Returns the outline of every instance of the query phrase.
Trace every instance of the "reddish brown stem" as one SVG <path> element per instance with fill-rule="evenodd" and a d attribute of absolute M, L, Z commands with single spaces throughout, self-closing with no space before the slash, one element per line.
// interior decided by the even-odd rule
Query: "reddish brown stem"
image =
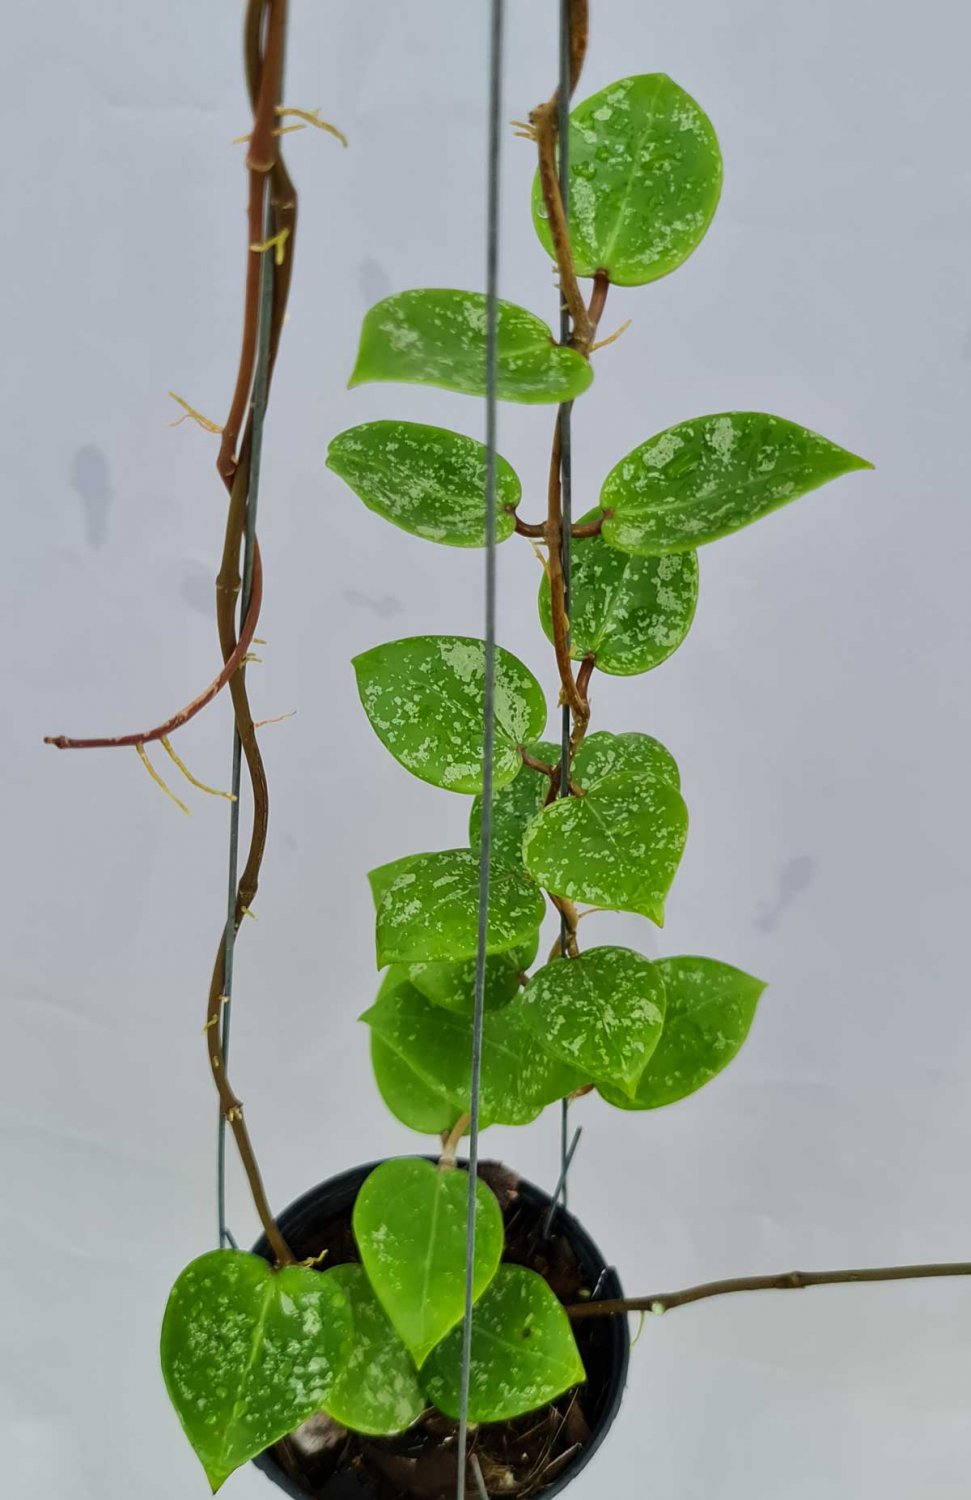
<path fill-rule="evenodd" d="M 561 479 L 561 425 L 557 419 L 552 445 L 548 486 L 548 513 L 545 531 L 548 548 L 548 570 L 554 651 L 561 683 L 561 701 L 569 706 L 572 714 L 583 713 L 583 704 L 577 692 L 572 669 L 569 641 L 569 623 L 565 605 L 565 583 L 562 558 L 562 537 L 563 533 Z"/>
<path fill-rule="evenodd" d="M 262 565 L 258 548 L 254 557 L 253 583 L 249 611 L 242 632 L 222 670 L 202 693 L 162 724 L 148 731 L 110 737 L 76 738 L 65 736 L 47 736 L 43 742 L 61 749 L 87 749 L 129 747 L 161 740 L 183 726 L 211 702 L 238 670 L 252 643 L 262 604 Z"/>
<path fill-rule="evenodd" d="M 594 275 L 592 292 L 588 310 L 588 314 L 594 337 L 598 328 L 604 309 L 610 285 L 608 272 L 599 269 Z"/>
<path fill-rule="evenodd" d="M 579 287 L 573 261 L 567 216 L 560 188 L 557 163 L 559 92 L 558 88 L 547 102 L 536 107 L 530 115 L 538 151 L 538 165 L 545 210 L 558 268 L 562 298 L 573 323 L 573 345 L 586 355 L 596 332 Z M 580 76 L 586 52 L 588 36 L 588 0 L 572 0 L 570 22 L 571 51 L 570 64 L 570 91 L 572 95 Z"/>
<path fill-rule="evenodd" d="M 544 523 L 528 523 L 522 520 L 517 514 L 515 518 L 515 530 L 517 534 L 530 538 L 542 539 L 546 537 L 546 528 Z"/>
<path fill-rule="evenodd" d="M 730 1278 L 702 1284 L 671 1293 L 660 1293 L 642 1297 L 585 1302 L 567 1306 L 566 1311 L 572 1320 L 642 1311 L 660 1312 L 712 1297 L 750 1291 L 803 1289 L 821 1285 L 867 1283 L 929 1278 L 971 1276 L 971 1262 L 812 1272 L 793 1271 L 776 1275 Z"/>
<path fill-rule="evenodd" d="M 251 248 L 263 241 L 265 232 L 265 178 L 274 168 L 278 155 L 278 139 L 274 134 L 277 106 L 280 100 L 287 14 L 286 0 L 254 0 L 247 13 L 246 34 L 248 46 L 256 45 L 265 19 L 266 48 L 261 56 L 254 108 L 254 121 L 246 163 L 249 173 L 247 260 L 242 343 L 236 381 L 229 412 L 225 423 L 217 461 L 218 471 L 229 488 L 238 462 L 237 443 L 246 412 L 255 369 L 259 307 L 261 256 Z"/>
<path fill-rule="evenodd" d="M 254 107 L 254 129 L 250 150 L 250 213 L 247 229 L 250 244 L 262 241 L 267 171 L 273 234 L 289 228 L 283 263 L 274 265 L 268 377 L 274 371 L 290 283 L 296 222 L 296 194 L 279 154 L 278 139 L 271 133 L 280 92 L 287 0 L 249 0 L 244 32 L 244 47 L 250 96 Z M 225 935 L 219 944 L 210 985 L 206 1029 L 210 1066 L 223 1114 L 232 1131 L 260 1221 L 278 1264 L 293 1263 L 293 1256 L 272 1215 L 239 1100 L 231 1086 L 222 1049 L 220 1020 L 225 972 Z M 251 423 L 245 429 L 238 457 L 229 449 L 233 461 L 228 464 L 224 447 L 216 464 L 230 494 L 222 561 L 217 582 L 217 626 L 224 660 L 229 661 L 237 648 L 235 617 L 240 581 L 240 559 L 248 505 Z M 246 689 L 245 669 L 241 667 L 229 681 L 236 723 L 252 789 L 253 813 L 249 850 L 237 888 L 233 917 L 235 932 L 255 899 L 268 828 L 268 789 Z M 241 388 L 246 390 L 236 424 L 241 423 L 253 377 L 259 304 L 251 304 L 248 275 L 244 303 L 244 337 L 234 403 Z M 252 214 L 254 183 L 259 183 L 260 227 L 256 231 Z M 254 353 L 246 376 L 249 340 L 246 330 L 252 321 Z M 260 257 L 249 251 L 250 264 L 260 270 Z M 266 53 L 260 54 L 265 17 Z"/>
<path fill-rule="evenodd" d="M 548 764 L 532 756 L 524 747 L 520 745 L 519 750 L 520 756 L 525 766 L 548 777 L 551 781 L 559 776 L 559 768 Z"/>

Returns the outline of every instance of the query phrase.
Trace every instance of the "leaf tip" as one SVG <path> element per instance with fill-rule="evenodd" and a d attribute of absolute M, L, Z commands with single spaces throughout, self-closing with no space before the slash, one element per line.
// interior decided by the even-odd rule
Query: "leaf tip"
<path fill-rule="evenodd" d="M 347 383 L 347 388 L 352 389 L 359 385 L 367 382 L 369 378 L 362 356 L 359 355 Z"/>

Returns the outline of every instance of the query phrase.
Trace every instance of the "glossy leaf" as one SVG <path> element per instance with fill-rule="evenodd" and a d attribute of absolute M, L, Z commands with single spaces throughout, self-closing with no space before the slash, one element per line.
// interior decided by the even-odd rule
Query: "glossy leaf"
<path fill-rule="evenodd" d="M 370 1036 L 371 1060 L 375 1081 L 382 1099 L 389 1110 L 402 1124 L 420 1133 L 437 1135 L 451 1131 L 462 1111 L 442 1088 L 430 1084 L 425 1077 L 419 1076 L 378 1031 L 372 1028 Z"/>
<path fill-rule="evenodd" d="M 574 779 L 588 792 L 612 775 L 637 773 L 647 777 L 656 777 L 680 791 L 680 774 L 673 756 L 660 742 L 648 735 L 638 732 L 616 734 L 605 731 L 598 731 L 586 736 L 575 758 L 573 768 Z"/>
<path fill-rule="evenodd" d="M 363 1265 L 343 1264 L 323 1273 L 324 1280 L 336 1284 L 348 1301 L 354 1323 L 351 1349 L 324 1408 L 331 1417 L 356 1432 L 382 1436 L 404 1432 L 418 1419 L 426 1405 L 413 1360 L 374 1293 Z"/>
<path fill-rule="evenodd" d="M 370 381 L 398 381 L 434 386 L 478 396 L 486 394 L 486 298 L 480 293 L 446 289 L 414 289 L 390 296 L 372 307 L 364 319 L 358 357 L 349 385 L 353 386 Z M 519 306 L 502 300 L 498 301 L 497 393 L 500 399 L 532 404 L 569 401 L 583 393 L 594 378 L 589 362 L 572 349 L 558 346 L 547 323 Z"/>
<path fill-rule="evenodd" d="M 466 1225 L 468 1178 L 463 1170 L 443 1170 L 421 1159 L 393 1159 L 378 1166 L 363 1183 L 353 1209 L 353 1231 L 369 1281 L 380 1303 L 419 1367 L 433 1348 L 463 1316 L 465 1288 Z M 498 1201 L 482 1180 L 476 1182 L 476 1227 L 473 1287 L 478 1298 L 493 1278 L 503 1250 L 504 1228 Z"/>
<path fill-rule="evenodd" d="M 483 1128 L 491 1124 L 520 1125 L 534 1120 L 546 1106 L 564 1097 L 589 1080 L 546 1048 L 526 1024 L 515 999 L 501 1009 L 487 1012 L 484 1017 L 479 1120 Z M 471 1035 L 468 1019 L 431 1005 L 408 981 L 383 985 L 375 1002 L 360 1018 L 388 1044 L 426 1086 L 453 1103 L 457 1115 L 470 1109 Z"/>
<path fill-rule="evenodd" d="M 376 907 L 376 939 L 378 968 L 394 962 L 417 963 L 474 958 L 477 946 L 479 891 L 478 858 L 468 850 L 448 850 L 409 857 L 389 881 Z M 499 953 L 529 942 L 541 924 L 545 911 L 543 896 L 529 880 L 513 871 L 496 870 L 490 883 L 488 919 L 486 935 L 487 953 Z"/>
<path fill-rule="evenodd" d="M 722 183 L 722 159 L 713 127 L 697 103 L 665 74 L 648 74 L 624 78 L 597 93 L 572 111 L 569 141 L 571 243 L 577 272 L 584 277 L 605 269 L 614 284 L 637 285 L 655 280 L 680 266 L 701 242 L 717 207 Z M 553 251 L 538 176 L 533 189 L 533 218 L 539 238 L 552 257 Z"/>
<path fill-rule="evenodd" d="M 371 892 L 374 907 L 376 913 L 382 899 L 398 877 L 408 872 L 413 864 L 424 856 L 412 854 L 390 861 L 369 871 L 367 877 Z"/>
<path fill-rule="evenodd" d="M 472 638 L 451 636 L 419 636 L 383 644 L 356 657 L 353 663 L 362 704 L 377 735 L 399 762 L 421 779 L 454 792 L 475 793 L 482 788 L 485 643 Z M 547 707 L 540 683 L 514 655 L 497 647 L 495 665 L 495 744 L 493 762 L 494 786 L 501 787 L 514 779 L 522 768 L 519 745 L 538 738 L 546 724 Z"/>
<path fill-rule="evenodd" d="M 674 1102 L 696 1091 L 721 1071 L 736 1056 L 749 1031 L 764 984 L 748 974 L 715 960 L 698 957 L 675 957 L 657 962 L 664 980 L 667 999 L 666 1019 L 661 1039 L 642 1074 L 632 1099 L 610 1086 L 602 1086 L 600 1091 L 611 1104 L 627 1109 L 651 1109 Z"/>
<path fill-rule="evenodd" d="M 486 540 L 485 499 L 485 446 L 471 438 L 442 428 L 401 421 L 375 421 L 347 430 L 330 441 L 326 466 L 341 477 L 370 510 L 410 533 L 435 542 L 458 547 L 484 547 Z M 513 513 L 521 500 L 520 480 L 505 459 L 496 455 L 496 541 L 502 541 L 512 534 L 516 525 Z"/>
<path fill-rule="evenodd" d="M 577 1069 L 589 1081 L 612 1085 L 631 1095 L 661 1037 L 665 1011 L 665 987 L 659 967 L 637 953 L 622 947 L 602 946 L 588 950 L 575 959 L 551 961 L 534 975 L 517 1005 L 523 1017 L 548 1049 Z"/>
<path fill-rule="evenodd" d="M 522 871 L 522 839 L 526 826 L 544 805 L 550 786 L 549 777 L 525 765 L 513 782 L 494 792 L 492 811 L 491 863 Z M 560 765 L 560 747 L 552 742 L 541 741 L 526 747 L 533 758 L 552 765 Z M 473 800 L 469 825 L 470 847 L 477 852 L 480 846 L 482 814 L 482 797 L 478 796 Z"/>
<path fill-rule="evenodd" d="M 544 1406 L 587 1378 L 566 1312 L 546 1282 L 537 1273 L 517 1265 L 502 1265 L 473 1312 L 468 1418 L 474 1424 L 503 1421 Z M 423 1369 L 423 1384 L 430 1401 L 448 1417 L 459 1418 L 463 1330 L 459 1326 L 432 1352 Z"/>
<path fill-rule="evenodd" d="M 526 830 L 522 847 L 526 869 L 543 888 L 555 894 L 603 908 L 640 913 L 663 926 L 664 905 L 687 838 L 687 811 L 679 790 L 670 783 L 667 752 L 647 736 L 609 736 L 588 751 L 588 766 L 608 758 L 616 769 L 583 782 L 583 762 L 578 754 L 575 768 L 586 795 L 565 797 L 544 808 Z"/>
<path fill-rule="evenodd" d="M 183 1270 L 171 1291 L 161 1333 L 161 1362 L 167 1389 L 185 1432 L 202 1463 L 214 1492 L 240 1466 L 289 1432 L 325 1405 L 351 1348 L 352 1320 L 348 1300 L 338 1285 L 306 1267 L 290 1266 L 274 1272 L 264 1259 L 241 1251 L 216 1250 L 199 1257 Z"/>
<path fill-rule="evenodd" d="M 418 964 L 395 966 L 394 970 L 410 981 L 423 997 L 435 1005 L 463 1016 L 469 1017 L 473 1012 L 476 963 L 473 959 L 457 963 Z M 530 942 L 505 952 L 489 955 L 486 960 L 484 998 L 485 1009 L 497 1009 L 508 1003 L 520 990 L 520 975 L 534 962 L 538 948 L 538 931 Z"/>
<path fill-rule="evenodd" d="M 698 561 L 694 551 L 664 557 L 634 557 L 611 546 L 600 536 L 576 539 L 573 544 L 571 582 L 571 654 L 576 661 L 592 655 L 597 669 L 612 675 L 632 675 L 652 670 L 668 658 L 685 639 L 694 617 L 698 593 Z M 540 620 L 547 637 L 553 642 L 549 581 L 544 574 L 539 593 Z M 582 520 L 594 519 L 594 511 Z"/>
<path fill-rule="evenodd" d="M 671 427 L 633 450 L 610 471 L 602 488 L 603 538 L 611 546 L 639 556 L 683 553 L 736 531 L 827 482 L 849 472 L 872 468 L 871 464 L 813 432 L 787 420 L 759 412 L 730 412 L 700 417 Z"/>

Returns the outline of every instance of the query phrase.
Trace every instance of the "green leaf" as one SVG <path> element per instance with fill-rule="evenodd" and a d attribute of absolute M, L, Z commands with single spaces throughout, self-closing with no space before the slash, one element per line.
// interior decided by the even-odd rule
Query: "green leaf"
<path fill-rule="evenodd" d="M 477 793 L 482 789 L 485 646 L 479 639 L 451 636 L 419 636 L 383 644 L 353 659 L 361 701 L 377 736 L 399 762 L 420 779 L 458 793 Z M 495 738 L 493 762 L 494 786 L 501 787 L 512 781 L 523 767 L 518 746 L 538 737 L 546 724 L 547 708 L 541 685 L 517 657 L 497 647 L 495 665 Z"/>
<path fill-rule="evenodd" d="M 466 1017 L 473 1013 L 476 963 L 474 959 L 456 963 L 415 964 L 395 966 L 393 971 L 409 979 L 416 989 L 432 1004 Z M 529 968 L 535 959 L 538 948 L 538 931 L 529 942 L 506 952 L 490 955 L 486 958 L 484 999 L 485 1009 L 497 1009 L 508 1003 L 520 990 L 520 973 Z"/>
<path fill-rule="evenodd" d="M 353 1341 L 350 1352 L 324 1407 L 328 1414 L 357 1433 L 384 1436 L 403 1432 L 419 1418 L 426 1404 L 411 1355 L 398 1335 L 372 1289 L 363 1265 L 343 1264 L 323 1273 L 324 1279 L 337 1285 L 348 1301 L 353 1318 Z"/>
<path fill-rule="evenodd" d="M 683 263 L 702 241 L 714 214 L 722 186 L 722 160 L 713 126 L 696 102 L 666 75 L 652 74 L 627 77 L 605 88 L 572 110 L 569 140 L 570 233 L 576 271 L 583 277 L 602 269 L 616 285 L 641 285 L 665 275 Z M 555 259 L 538 176 L 533 189 L 533 222 L 543 246 Z"/>
<path fill-rule="evenodd" d="M 349 383 L 351 387 L 371 381 L 398 381 L 434 386 L 480 397 L 486 393 L 486 297 L 480 293 L 446 289 L 414 289 L 391 296 L 372 307 L 364 319 L 357 361 Z M 498 308 L 497 392 L 500 399 L 532 404 L 569 401 L 584 393 L 593 379 L 590 363 L 573 349 L 559 346 L 545 322 L 521 307 L 499 299 Z"/>
<path fill-rule="evenodd" d="M 532 1122 L 546 1106 L 562 1098 L 589 1080 L 550 1052 L 527 1027 L 518 1001 L 514 1000 L 501 1009 L 485 1012 L 483 1030 L 480 1105 L 480 1123 L 483 1129 L 492 1124 L 518 1125 Z M 456 1109 L 453 1119 L 470 1108 L 471 1036 L 469 1020 L 430 1004 L 408 981 L 383 985 L 374 1004 L 361 1017 L 430 1090 L 449 1099 Z"/>
<path fill-rule="evenodd" d="M 551 1052 L 574 1066 L 587 1080 L 612 1085 L 631 1095 L 661 1037 L 665 1011 L 665 986 L 659 967 L 637 953 L 622 947 L 602 946 L 588 950 L 575 959 L 556 959 L 535 973 L 517 1005 L 524 1019 Z"/>
<path fill-rule="evenodd" d="M 419 1076 L 377 1030 L 372 1028 L 370 1036 L 371 1058 L 375 1081 L 385 1105 L 398 1120 L 409 1128 L 421 1133 L 437 1135 L 451 1131 L 462 1111 L 440 1087 L 429 1084 L 426 1078 Z"/>
<path fill-rule="evenodd" d="M 374 907 L 376 913 L 383 897 L 399 876 L 407 873 L 416 860 L 420 859 L 422 855 L 408 855 L 374 868 L 367 875 Z"/>
<path fill-rule="evenodd" d="M 829 481 L 852 471 L 872 468 L 871 464 L 815 433 L 785 419 L 758 412 L 731 412 L 704 416 L 673 426 L 634 449 L 609 472 L 601 491 L 604 540 L 612 547 L 640 556 L 682 553 L 734 532 Z"/>
<path fill-rule="evenodd" d="M 485 492 L 486 448 L 478 441 L 458 433 L 436 427 L 401 421 L 374 421 L 343 432 L 330 441 L 326 466 L 341 477 L 370 510 L 410 533 L 435 542 L 458 547 L 483 547 L 486 542 Z M 522 497 L 519 479 L 505 459 L 496 455 L 496 541 L 506 540 L 515 530 L 514 513 Z"/>
<path fill-rule="evenodd" d="M 522 840 L 526 826 L 544 805 L 550 786 L 549 778 L 525 765 L 513 782 L 494 792 L 492 814 L 491 863 L 516 870 L 522 870 Z M 533 757 L 547 764 L 560 765 L 560 747 L 552 742 L 541 741 L 525 747 Z M 478 796 L 473 800 L 469 825 L 470 845 L 477 853 L 480 847 L 482 814 L 482 797 Z"/>
<path fill-rule="evenodd" d="M 291 1265 L 275 1272 L 262 1258 L 240 1251 L 216 1250 L 199 1257 L 183 1270 L 172 1289 L 165 1312 L 161 1336 L 161 1362 L 167 1390 L 187 1436 L 202 1463 L 214 1493 L 235 1469 L 268 1447 L 324 1406 L 351 1348 L 352 1320 L 348 1300 L 338 1285 L 308 1268 Z"/>
<path fill-rule="evenodd" d="M 367 1275 L 378 1299 L 420 1369 L 430 1351 L 464 1315 L 468 1176 L 463 1170 L 444 1170 L 417 1158 L 385 1161 L 372 1172 L 361 1188 L 353 1210 L 353 1230 Z M 497 1199 L 482 1181 L 476 1181 L 476 1225 L 473 1288 L 477 1299 L 491 1282 L 501 1257 L 504 1239 L 503 1220 Z"/>
<path fill-rule="evenodd" d="M 526 869 L 544 889 L 558 895 L 608 909 L 640 913 L 663 926 L 664 902 L 676 872 L 687 837 L 687 808 L 670 777 L 669 754 L 647 736 L 604 736 L 599 745 L 591 743 L 584 761 L 578 753 L 574 768 L 586 795 L 565 797 L 544 808 L 528 827 L 522 845 Z M 615 768 L 608 773 L 602 771 L 605 760 Z"/>
<path fill-rule="evenodd" d="M 661 1038 L 642 1075 L 632 1099 L 610 1086 L 601 1086 L 600 1093 L 612 1104 L 625 1109 L 650 1109 L 670 1104 L 696 1091 L 723 1069 L 737 1054 L 749 1031 L 764 984 L 740 970 L 711 959 L 699 957 L 674 957 L 656 963 L 664 980 L 667 999 L 666 1019 Z"/>
<path fill-rule="evenodd" d="M 665 782 L 676 790 L 680 790 L 680 774 L 673 756 L 661 743 L 652 737 L 639 732 L 615 734 L 605 731 L 598 731 L 586 736 L 574 760 L 573 777 L 587 791 L 594 789 L 600 782 L 617 774 L 628 774 L 636 772 L 646 777 L 654 777 Z"/>
<path fill-rule="evenodd" d="M 377 959 L 379 969 L 390 963 L 420 963 L 474 958 L 477 947 L 479 893 L 479 859 L 468 850 L 449 850 L 408 857 L 407 866 L 394 875 L 377 904 L 376 927 Z M 543 920 L 545 909 L 542 894 L 526 877 L 515 872 L 494 869 L 490 883 L 486 952 L 496 954 L 529 942 Z"/>
<path fill-rule="evenodd" d="M 543 1406 L 587 1378 L 566 1312 L 546 1282 L 537 1273 L 516 1265 L 503 1265 L 472 1314 L 472 1349 L 468 1417 L 471 1424 L 504 1421 Z M 424 1391 L 439 1410 L 455 1420 L 459 1415 L 462 1353 L 462 1330 L 459 1326 L 432 1352 L 423 1370 Z"/>
<path fill-rule="evenodd" d="M 698 561 L 693 551 L 662 557 L 634 557 L 607 544 L 601 535 L 573 541 L 571 581 L 571 656 L 577 660 L 593 655 L 597 669 L 612 675 L 633 675 L 654 669 L 670 656 L 684 640 L 693 621 L 698 595 Z M 539 592 L 539 610 L 542 626 L 550 641 L 554 641 L 549 582 L 544 573 Z M 592 520 L 598 512 L 591 512 L 581 520 Z"/>

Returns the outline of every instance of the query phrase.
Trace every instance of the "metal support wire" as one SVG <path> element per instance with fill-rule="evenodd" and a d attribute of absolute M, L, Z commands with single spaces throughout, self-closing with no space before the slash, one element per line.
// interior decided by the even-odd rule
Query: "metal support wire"
<path fill-rule="evenodd" d="M 489 54 L 488 144 L 487 155 L 485 493 L 486 535 L 485 564 L 485 652 L 482 819 L 480 844 L 478 924 L 472 1038 L 465 1284 L 457 1466 L 456 1500 L 465 1500 L 473 1309 L 480 1090 L 492 824 L 496 609 L 496 471 L 500 126 L 502 107 L 502 73 L 504 0 L 491 0 Z"/>
<path fill-rule="evenodd" d="M 251 600 L 264 423 L 269 385 L 271 330 L 273 306 L 274 252 L 270 249 L 262 252 L 256 361 L 251 402 L 251 436 L 239 621 L 247 620 Z M 235 946 L 242 748 L 238 728 L 234 723 L 231 787 L 227 917 L 224 940 L 224 962 L 223 1001 L 220 1011 L 220 1039 L 224 1064 L 228 1059 Z M 217 1141 L 217 1191 L 219 1247 L 239 1248 L 227 1224 L 226 1207 L 226 1117 L 220 1106 Z M 269 239 L 272 233 L 269 182 L 264 185 L 264 239 Z"/>
<path fill-rule="evenodd" d="M 558 415 L 560 444 L 561 534 L 561 560 L 564 588 L 564 605 L 567 618 L 567 650 L 570 646 L 572 536 L 572 401 L 559 406 Z M 569 205 L 569 127 L 571 60 L 571 0 L 560 0 L 559 35 L 558 136 L 558 170 L 560 191 L 568 223 Z M 564 703 L 561 713 L 561 741 L 559 797 L 570 796 L 570 758 L 571 712 L 569 705 Z M 565 1097 L 561 1102 L 560 1135 L 560 1179 L 559 1192 L 565 1209 L 568 1200 L 567 1177 L 568 1172 L 569 1102 Z M 564 346 L 570 342 L 572 330 L 571 320 L 561 288 L 560 305 L 560 341 Z M 562 957 L 567 957 L 568 930 L 566 918 L 561 916 L 560 939 Z"/>

